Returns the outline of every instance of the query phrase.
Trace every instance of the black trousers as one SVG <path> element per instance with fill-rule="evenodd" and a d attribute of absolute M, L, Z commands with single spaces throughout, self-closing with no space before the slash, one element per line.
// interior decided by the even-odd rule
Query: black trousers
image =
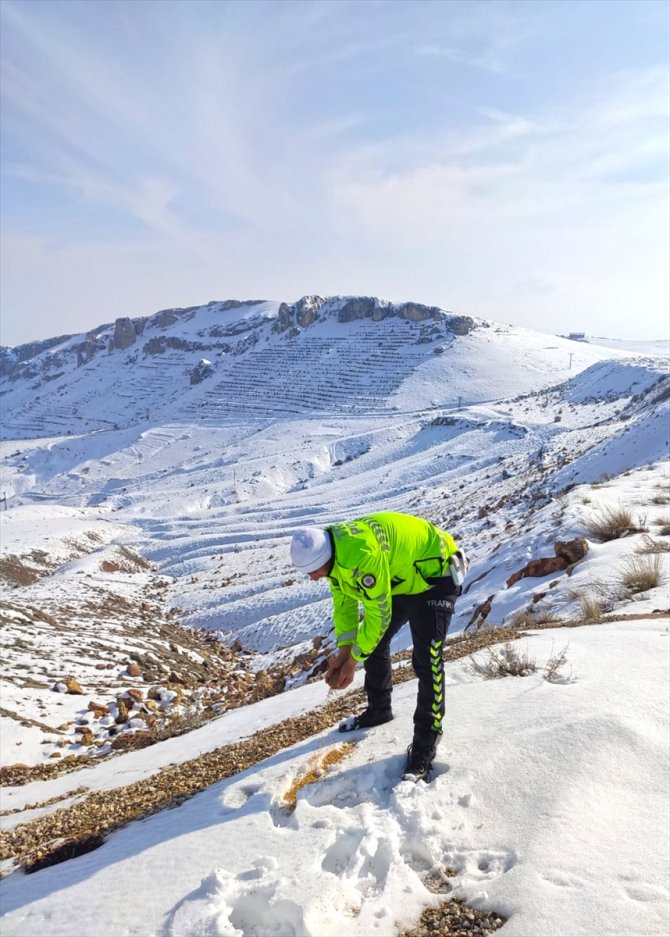
<path fill-rule="evenodd" d="M 451 578 L 436 580 L 431 589 L 418 595 L 396 595 L 392 597 L 392 612 L 390 625 L 380 642 L 364 663 L 365 675 L 364 688 L 368 698 L 368 708 L 376 712 L 388 714 L 391 710 L 392 676 L 391 653 L 391 641 L 405 623 L 409 622 L 413 641 L 412 664 L 418 680 L 417 706 L 414 715 L 414 730 L 413 747 L 431 749 L 437 744 L 442 733 L 442 722 L 445 710 L 444 697 L 444 670 L 442 650 L 460 587 L 455 587 Z"/>

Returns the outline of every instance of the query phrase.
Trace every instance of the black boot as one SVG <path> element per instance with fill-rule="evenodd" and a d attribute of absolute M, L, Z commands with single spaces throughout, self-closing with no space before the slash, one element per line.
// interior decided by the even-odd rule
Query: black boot
<path fill-rule="evenodd" d="M 404 779 L 417 781 L 422 780 L 429 782 L 430 780 L 433 762 L 436 751 L 436 745 L 432 744 L 427 746 L 421 746 L 415 742 L 408 747 L 405 772 L 403 776 Z"/>
<path fill-rule="evenodd" d="M 357 716 L 350 717 L 344 720 L 339 726 L 339 732 L 348 732 L 378 726 L 393 720 L 393 714 L 391 710 L 375 710 L 367 709 Z"/>

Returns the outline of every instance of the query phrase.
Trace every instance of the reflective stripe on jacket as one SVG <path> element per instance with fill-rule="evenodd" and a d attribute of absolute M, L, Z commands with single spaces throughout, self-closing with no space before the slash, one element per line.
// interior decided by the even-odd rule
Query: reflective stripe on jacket
<path fill-rule="evenodd" d="M 337 646 L 352 645 L 352 657 L 362 661 L 374 650 L 390 624 L 392 595 L 419 594 L 431 588 L 430 580 L 447 576 L 449 572 L 449 559 L 458 549 L 453 537 L 426 520 L 405 514 L 386 512 L 369 515 L 353 521 L 339 523 L 328 528 L 333 540 L 334 564 L 328 577 L 333 597 L 333 614 Z M 359 624 L 359 602 L 363 605 L 364 616 Z"/>

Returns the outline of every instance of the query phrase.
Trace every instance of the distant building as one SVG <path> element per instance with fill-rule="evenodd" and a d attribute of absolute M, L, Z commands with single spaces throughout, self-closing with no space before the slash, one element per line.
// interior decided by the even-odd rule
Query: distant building
<path fill-rule="evenodd" d="M 586 336 L 584 332 L 570 332 L 567 337 L 571 340 L 580 341 L 586 341 Z"/>

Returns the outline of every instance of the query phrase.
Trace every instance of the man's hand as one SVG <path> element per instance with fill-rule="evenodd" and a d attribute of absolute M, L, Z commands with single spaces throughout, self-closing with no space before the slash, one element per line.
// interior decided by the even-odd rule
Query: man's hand
<path fill-rule="evenodd" d="M 357 662 L 351 655 L 351 650 L 350 646 L 345 646 L 340 648 L 337 654 L 330 657 L 324 678 L 330 688 L 342 690 L 349 686 L 353 680 Z"/>

